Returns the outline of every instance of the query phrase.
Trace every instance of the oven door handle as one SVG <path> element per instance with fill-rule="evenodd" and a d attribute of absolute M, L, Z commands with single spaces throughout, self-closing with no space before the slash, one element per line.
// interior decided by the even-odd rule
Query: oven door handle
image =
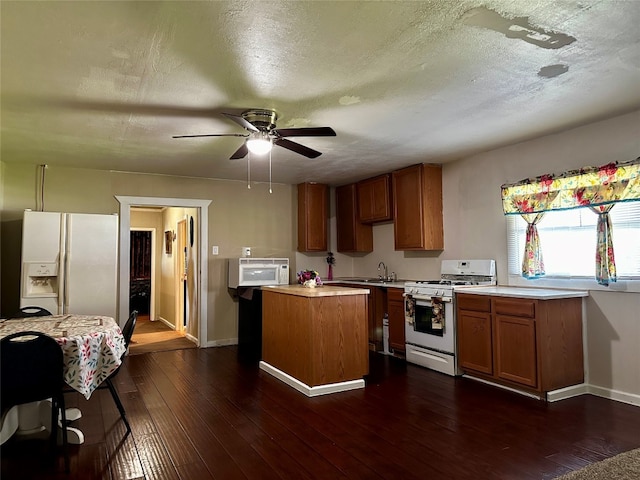
<path fill-rule="evenodd" d="M 412 297 L 415 301 L 430 302 L 431 302 L 432 298 L 437 297 L 435 298 L 440 298 L 442 302 L 449 303 L 453 302 L 451 297 L 446 297 L 430 296 L 414 295 L 405 293 L 404 292 L 403 297 Z"/>

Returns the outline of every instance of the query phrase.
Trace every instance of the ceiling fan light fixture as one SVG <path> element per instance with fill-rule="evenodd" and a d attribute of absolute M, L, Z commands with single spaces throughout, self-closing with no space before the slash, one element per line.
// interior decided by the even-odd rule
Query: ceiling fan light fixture
<path fill-rule="evenodd" d="M 263 155 L 270 152 L 272 148 L 272 144 L 271 140 L 267 134 L 263 132 L 257 132 L 251 136 L 246 142 L 247 147 L 250 152 L 257 155 Z"/>

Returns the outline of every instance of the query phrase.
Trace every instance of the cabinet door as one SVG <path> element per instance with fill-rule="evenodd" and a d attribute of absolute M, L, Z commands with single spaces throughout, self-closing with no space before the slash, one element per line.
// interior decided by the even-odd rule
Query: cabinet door
<path fill-rule="evenodd" d="M 389 345 L 391 349 L 404 353 L 406 349 L 404 307 L 403 289 L 395 288 L 389 288 L 387 292 L 387 311 L 389 323 Z"/>
<path fill-rule="evenodd" d="M 358 182 L 357 186 L 359 219 L 364 223 L 370 223 L 391 220 L 393 214 L 391 206 L 391 187 L 389 174 L 385 174 L 380 176 L 368 179 Z"/>
<path fill-rule="evenodd" d="M 465 310 L 458 310 L 457 327 L 458 355 L 460 367 L 465 370 L 471 370 L 490 375 L 493 375 L 492 331 L 491 314 L 486 312 L 471 311 Z"/>
<path fill-rule="evenodd" d="M 535 321 L 531 319 L 502 315 L 495 315 L 496 339 L 496 374 L 498 378 L 532 387 L 537 387 L 536 342 Z"/>
<path fill-rule="evenodd" d="M 373 252 L 373 243 L 372 226 L 361 223 L 358 218 L 357 197 L 356 184 L 350 184 L 335 188 L 336 207 L 337 250 L 340 252 Z"/>
<path fill-rule="evenodd" d="M 298 251 L 302 252 L 327 251 L 327 230 L 328 208 L 328 186 L 324 184 L 312 183 L 303 183 L 298 185 Z"/>
<path fill-rule="evenodd" d="M 396 250 L 444 250 L 443 222 L 442 215 L 442 192 L 441 167 L 437 165 L 426 165 L 420 164 L 392 172 L 392 183 L 394 218 L 394 237 Z"/>

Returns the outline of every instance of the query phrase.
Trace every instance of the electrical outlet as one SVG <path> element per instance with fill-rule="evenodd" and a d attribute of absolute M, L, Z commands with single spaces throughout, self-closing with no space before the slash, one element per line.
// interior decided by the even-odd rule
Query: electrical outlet
<path fill-rule="evenodd" d="M 242 256 L 245 257 L 250 257 L 251 255 L 251 247 L 242 247 Z"/>
<path fill-rule="evenodd" d="M 217 246 L 212 246 L 212 255 L 218 255 L 219 253 L 219 247 Z"/>

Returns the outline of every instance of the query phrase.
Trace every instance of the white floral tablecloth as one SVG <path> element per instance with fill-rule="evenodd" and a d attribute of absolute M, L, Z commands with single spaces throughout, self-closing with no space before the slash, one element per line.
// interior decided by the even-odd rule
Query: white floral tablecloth
<path fill-rule="evenodd" d="M 25 331 L 37 331 L 53 337 L 60 345 L 63 351 L 65 382 L 88 399 L 96 388 L 112 373 L 121 365 L 121 358 L 126 349 L 124 337 L 120 328 L 113 318 L 103 316 L 69 315 L 61 315 L 5 320 L 0 323 L 0 339 L 13 333 Z"/>

